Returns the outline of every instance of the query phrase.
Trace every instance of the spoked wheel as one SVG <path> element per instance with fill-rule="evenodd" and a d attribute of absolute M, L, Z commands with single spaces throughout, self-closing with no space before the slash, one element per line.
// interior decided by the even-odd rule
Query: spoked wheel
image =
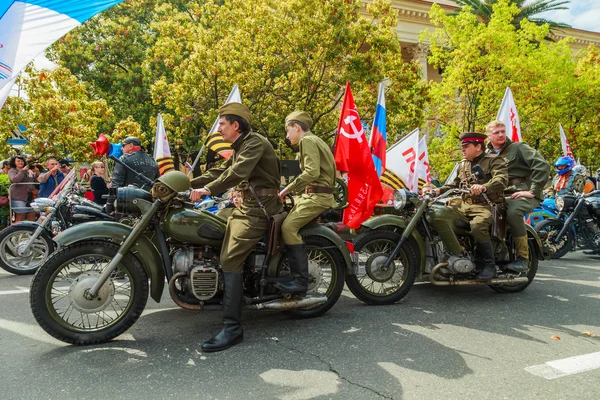
<path fill-rule="evenodd" d="M 66 247 L 53 255 L 37 272 L 32 283 L 30 297 L 30 305 L 35 318 L 42 328 L 52 336 L 65 342 L 78 345 L 102 343 L 109 341 L 126 331 L 140 316 L 145 306 L 148 296 L 148 278 L 143 268 L 134 256 L 128 254 L 116 268 L 94 298 L 88 299 L 85 294 L 97 280 L 104 269 L 117 254 L 119 246 L 113 243 L 100 241 L 86 241 Z"/>
<path fill-rule="evenodd" d="M 546 244 L 555 250 L 551 258 L 554 259 L 559 259 L 565 255 L 573 248 L 575 237 L 572 230 L 568 229 L 559 239 L 557 237 L 564 225 L 563 221 L 555 219 L 546 219 L 535 226 L 535 231 L 540 232 L 544 231 L 547 235 Z"/>
<path fill-rule="evenodd" d="M 333 244 L 325 239 L 320 237 L 304 237 L 304 241 L 307 247 L 309 270 L 309 279 L 307 295 L 315 297 L 326 296 L 327 302 L 311 308 L 291 310 L 291 313 L 299 317 L 306 318 L 316 317 L 321 315 L 328 311 L 338 300 L 343 290 L 345 273 L 345 263 L 343 257 Z M 278 276 L 284 277 L 290 274 L 289 264 L 287 257 L 283 256 L 278 267 Z"/>
<path fill-rule="evenodd" d="M 518 276 L 527 276 L 529 281 L 525 282 L 516 284 L 509 284 L 489 285 L 490 288 L 495 291 L 501 293 L 517 293 L 522 291 L 528 287 L 534 279 L 537 272 L 538 266 L 538 259 L 537 255 L 536 250 L 530 239 L 528 246 L 529 250 L 529 255 L 528 270 L 522 273 Z"/>
<path fill-rule="evenodd" d="M 22 275 L 34 274 L 38 268 L 42 265 L 53 251 L 55 246 L 51 238 L 45 232 L 38 236 L 28 249 L 24 251 L 26 245 L 36 229 L 36 227 L 30 226 L 24 226 L 19 224 L 15 224 L 8 227 L 0 232 L 0 267 L 13 274 Z"/>
<path fill-rule="evenodd" d="M 407 294 L 414 282 L 418 266 L 418 259 L 412 245 L 412 239 L 404 243 L 396 257 L 388 269 L 384 266 L 387 259 L 399 241 L 401 236 L 395 232 L 383 230 L 373 230 L 359 235 L 354 243 L 355 249 L 359 254 L 359 264 L 355 275 L 347 275 L 346 282 L 352 293 L 363 302 L 373 305 L 383 305 L 396 303 Z"/>

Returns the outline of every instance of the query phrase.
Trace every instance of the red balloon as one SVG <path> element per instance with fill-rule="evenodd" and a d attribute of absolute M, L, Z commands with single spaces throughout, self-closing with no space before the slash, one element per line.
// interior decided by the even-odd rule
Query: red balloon
<path fill-rule="evenodd" d="M 105 134 L 100 134 L 96 142 L 91 142 L 90 144 L 94 149 L 94 155 L 98 156 L 103 155 L 108 155 L 110 144 L 108 140 L 104 135 Z"/>

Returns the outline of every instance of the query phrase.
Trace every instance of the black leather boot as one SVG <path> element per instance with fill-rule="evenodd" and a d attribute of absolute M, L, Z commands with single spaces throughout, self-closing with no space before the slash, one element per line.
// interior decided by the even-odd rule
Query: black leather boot
<path fill-rule="evenodd" d="M 243 330 L 240 322 L 241 318 L 243 291 L 243 280 L 242 273 L 234 272 L 224 272 L 223 321 L 224 327 L 219 333 L 202 344 L 202 350 L 206 352 L 214 352 L 224 350 L 242 341 L 243 337 Z"/>
<path fill-rule="evenodd" d="M 475 279 L 479 281 L 488 281 L 492 279 L 496 276 L 496 270 L 494 256 L 493 246 L 491 241 L 481 243 L 477 243 L 476 255 L 481 261 L 483 268 L 478 274 Z"/>
<path fill-rule="evenodd" d="M 527 271 L 527 267 L 529 260 L 521 257 L 518 257 L 516 260 L 508 264 L 507 264 L 505 268 L 514 272 L 520 273 L 525 272 Z"/>
<path fill-rule="evenodd" d="M 299 245 L 286 245 L 285 247 L 290 269 L 292 280 L 288 282 L 280 282 L 275 284 L 275 287 L 279 290 L 286 293 L 297 295 L 305 295 L 308 287 L 308 259 L 306 249 L 306 245 L 303 243 Z"/>

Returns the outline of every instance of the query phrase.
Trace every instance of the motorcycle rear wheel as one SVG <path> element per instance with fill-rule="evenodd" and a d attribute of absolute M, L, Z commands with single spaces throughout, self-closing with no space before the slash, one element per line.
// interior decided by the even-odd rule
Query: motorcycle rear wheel
<path fill-rule="evenodd" d="M 562 237 L 557 245 L 550 244 L 550 240 L 557 236 L 561 229 L 563 228 L 564 222 L 556 219 L 547 219 L 537 224 L 535 227 L 536 232 L 546 232 L 547 236 L 546 243 L 555 249 L 555 253 L 550 257 L 553 259 L 559 259 L 568 253 L 573 247 L 575 241 L 575 237 L 572 230 L 568 229 Z"/>
<path fill-rule="evenodd" d="M 18 254 L 18 248 L 26 244 L 37 228 L 32 226 L 26 226 L 16 223 L 0 231 L 0 267 L 8 272 L 18 275 L 29 275 L 34 274 L 37 270 L 46 260 L 55 248 L 55 244 L 45 231 L 41 233 L 32 244 L 27 254 L 23 256 Z"/>
<path fill-rule="evenodd" d="M 89 301 L 82 295 L 96 281 L 102 270 L 112 260 L 119 250 L 119 246 L 111 242 L 92 240 L 73 244 L 64 248 L 51 256 L 35 275 L 30 289 L 30 305 L 35 319 L 46 332 L 57 339 L 75 345 L 87 345 L 107 342 L 125 332 L 140 316 L 146 305 L 149 290 L 147 273 L 137 259 L 131 254 L 126 255 L 104 284 L 95 298 Z"/>
<path fill-rule="evenodd" d="M 359 235 L 354 242 L 355 249 L 359 254 L 359 269 L 356 275 L 347 275 L 346 283 L 351 292 L 360 300 L 367 304 L 374 305 L 386 305 L 393 304 L 401 300 L 407 294 L 414 283 L 419 264 L 417 256 L 412 243 L 413 239 L 409 238 L 402 246 L 390 270 L 384 272 L 381 268 L 382 264 L 392 252 L 400 239 L 401 235 L 392 231 L 382 230 L 372 230 Z M 365 267 L 365 273 L 361 275 L 361 262 Z"/>
<path fill-rule="evenodd" d="M 345 270 L 346 266 L 342 254 L 336 249 L 334 244 L 321 237 L 313 236 L 303 238 L 307 248 L 309 267 L 309 280 L 307 296 L 327 296 L 327 301 L 320 305 L 311 308 L 290 310 L 290 314 L 300 318 L 311 318 L 320 316 L 326 313 L 338 300 L 342 293 L 344 285 Z M 289 265 L 287 259 L 284 254 L 280 261 L 278 269 L 278 276 L 284 276 L 289 275 Z"/>
<path fill-rule="evenodd" d="M 529 241 L 529 260 L 527 273 L 528 281 L 526 282 L 511 285 L 509 284 L 489 285 L 490 288 L 495 291 L 501 293 L 517 293 L 522 291 L 526 289 L 532 282 L 537 272 L 539 262 L 535 248 L 531 241 Z"/>

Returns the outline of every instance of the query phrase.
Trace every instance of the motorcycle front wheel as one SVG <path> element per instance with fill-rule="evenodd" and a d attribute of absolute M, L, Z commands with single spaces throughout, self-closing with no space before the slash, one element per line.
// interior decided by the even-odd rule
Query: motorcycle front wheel
<path fill-rule="evenodd" d="M 360 300 L 367 304 L 374 305 L 384 305 L 393 304 L 399 301 L 407 294 L 414 283 L 418 267 L 418 259 L 412 243 L 413 239 L 410 239 L 403 244 L 389 268 L 384 268 L 385 262 L 396 246 L 400 239 L 401 235 L 392 231 L 382 230 L 372 230 L 359 235 L 354 242 L 354 248 L 359 254 L 358 270 L 355 275 L 347 275 L 346 283 L 351 292 Z"/>
<path fill-rule="evenodd" d="M 64 342 L 77 345 L 85 345 L 103 343 L 111 340 L 126 331 L 138 319 L 145 307 L 149 291 L 147 274 L 137 259 L 131 253 L 125 256 L 93 299 L 88 299 L 83 295 L 96 282 L 102 271 L 118 253 L 119 246 L 111 242 L 99 241 L 84 241 L 66 247 L 51 256 L 35 275 L 30 289 L 30 305 L 34 316 L 39 324 L 48 334 Z"/>
<path fill-rule="evenodd" d="M 17 223 L 10 226 L 0 231 L 0 267 L 8 272 L 18 275 L 27 275 L 34 274 L 54 250 L 55 246 L 53 241 L 46 232 L 42 232 L 31 245 L 26 253 L 22 251 L 37 228 L 33 226 L 22 225 Z"/>
<path fill-rule="evenodd" d="M 529 256 L 528 268 L 526 274 L 528 281 L 526 282 L 511 285 L 509 284 L 489 285 L 490 288 L 495 291 L 501 293 L 517 293 L 522 291 L 526 289 L 532 282 L 537 272 L 538 268 L 538 259 L 535 247 L 534 246 L 532 240 L 529 240 L 528 248 Z"/>
<path fill-rule="evenodd" d="M 309 273 L 307 296 L 327 296 L 327 302 L 311 308 L 299 309 L 290 310 L 290 313 L 297 317 L 304 318 L 318 317 L 326 313 L 337 302 L 343 291 L 346 266 L 342 254 L 335 247 L 335 245 L 324 238 L 315 236 L 302 238 L 306 245 L 308 255 Z M 279 263 L 278 270 L 278 276 L 282 277 L 290 275 L 289 262 L 284 254 Z"/>
<path fill-rule="evenodd" d="M 573 247 L 575 239 L 572 229 L 568 229 L 560 238 L 556 238 L 564 224 L 563 221 L 555 219 L 547 219 L 537 224 L 535 227 L 536 232 L 546 232 L 547 236 L 545 243 L 554 249 L 554 253 L 551 258 L 554 259 L 559 259 L 568 253 Z M 555 245 L 550 241 L 556 240 Z"/>

